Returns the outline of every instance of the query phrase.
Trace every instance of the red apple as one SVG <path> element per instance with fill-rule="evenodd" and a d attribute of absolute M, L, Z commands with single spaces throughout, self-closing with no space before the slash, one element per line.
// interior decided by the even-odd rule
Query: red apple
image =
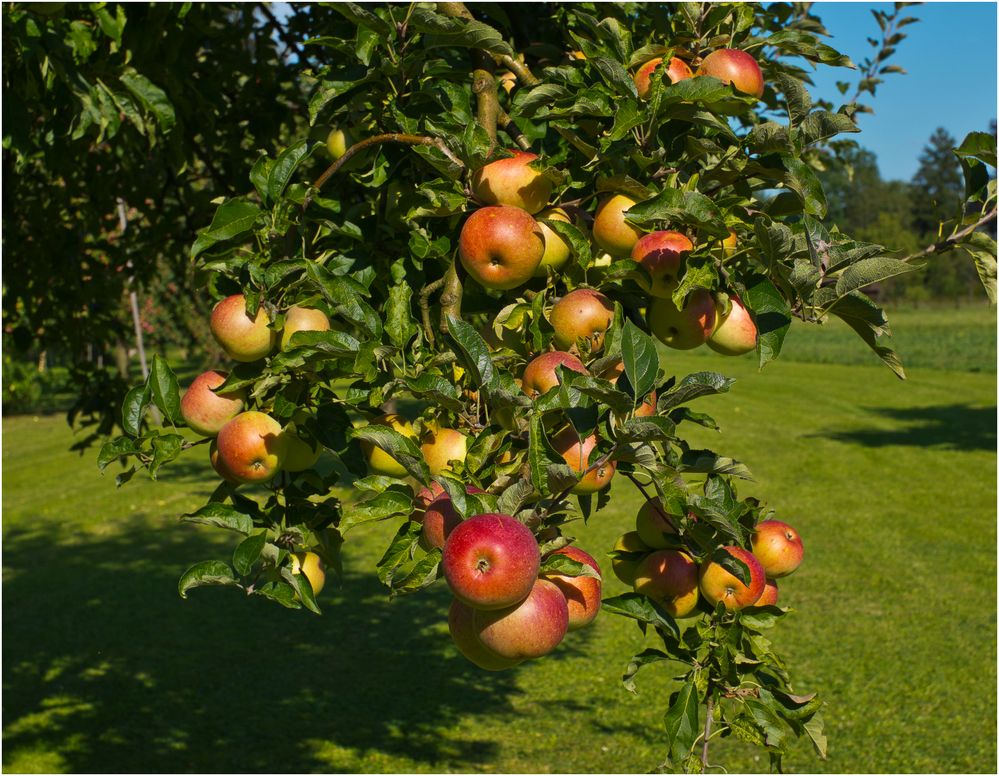
<path fill-rule="evenodd" d="M 442 572 L 455 597 L 476 609 L 501 609 L 522 601 L 530 592 L 537 577 L 540 564 L 540 551 L 534 535 L 523 523 L 507 515 L 491 513 L 471 517 L 455 527 L 446 540 L 443 551 Z"/>
<path fill-rule="evenodd" d="M 302 307 L 294 305 L 285 314 L 284 325 L 280 337 L 280 348 L 283 350 L 289 348 L 292 335 L 299 331 L 328 331 L 332 328 L 329 319 L 323 311 L 313 308 Z"/>
<path fill-rule="evenodd" d="M 579 339 L 585 340 L 588 352 L 596 353 L 603 349 L 605 333 L 614 320 L 614 306 L 606 296 L 598 291 L 588 288 L 579 288 L 562 297 L 554 304 L 549 319 L 554 329 L 554 343 L 561 350 L 568 350 L 576 346 Z"/>
<path fill-rule="evenodd" d="M 454 429 L 429 426 L 425 431 L 421 440 L 421 451 L 430 471 L 431 475 L 438 475 L 445 471 L 452 471 L 451 460 L 464 461 L 466 456 L 468 439 L 466 435 Z"/>
<path fill-rule="evenodd" d="M 488 649 L 502 657 L 513 660 L 521 660 L 543 656 L 554 650 L 562 640 L 568 628 L 568 606 L 562 591 L 553 583 L 544 579 L 536 579 L 526 599 L 506 608 L 495 610 L 476 610 L 473 614 L 474 630 L 482 644 Z"/>
<path fill-rule="evenodd" d="M 797 569 L 803 558 L 803 543 L 797 531 L 786 523 L 775 520 L 767 520 L 758 524 L 752 538 L 752 551 L 763 567 L 767 578 L 774 579 L 788 575 Z"/>
<path fill-rule="evenodd" d="M 457 599 L 453 599 L 449 610 L 448 623 L 451 637 L 459 651 L 471 662 L 484 670 L 495 671 L 503 670 L 519 664 L 522 660 L 505 658 L 500 656 L 483 645 L 475 631 L 473 620 L 475 610 L 463 603 Z"/>
<path fill-rule="evenodd" d="M 648 271 L 652 279 L 650 288 L 643 286 L 653 297 L 670 298 L 678 283 L 681 267 L 686 254 L 694 248 L 693 244 L 684 234 L 674 231 L 657 231 L 642 236 L 632 248 L 631 257 Z"/>
<path fill-rule="evenodd" d="M 584 576 L 574 577 L 556 574 L 543 574 L 541 578 L 554 583 L 562 592 L 567 602 L 568 610 L 568 630 L 572 631 L 583 627 L 591 622 L 598 614 L 601 602 L 602 583 L 599 578 Z M 549 554 L 552 555 L 563 555 L 586 565 L 593 569 L 597 574 L 601 573 L 599 566 L 594 558 L 580 548 L 573 546 L 566 546 Z"/>
<path fill-rule="evenodd" d="M 700 574 L 700 590 L 713 608 L 721 601 L 727 610 L 734 611 L 754 604 L 762 595 L 766 579 L 764 569 L 759 560 L 749 551 L 736 546 L 722 548 L 730 555 L 746 563 L 750 571 L 750 582 L 748 586 L 720 565 L 712 561 L 703 565 Z"/>
<path fill-rule="evenodd" d="M 714 301 L 707 290 L 699 288 L 689 294 L 682 310 L 678 309 L 670 298 L 653 298 L 647 310 L 647 322 L 652 333 L 668 346 L 675 349 L 686 350 L 695 348 L 707 341 L 713 331 L 716 313 Z"/>
<path fill-rule="evenodd" d="M 263 306 L 259 307 L 255 317 L 251 318 L 246 311 L 245 298 L 242 294 L 236 294 L 220 301 L 213 310 L 210 321 L 211 331 L 218 343 L 232 360 L 243 362 L 253 362 L 266 356 L 273 350 L 275 339 L 275 332 L 269 328 L 270 319 Z"/>
<path fill-rule="evenodd" d="M 707 341 L 708 348 L 725 355 L 738 356 L 755 350 L 758 332 L 752 317 L 739 298 L 735 296 L 728 296 L 728 312 L 723 312 L 726 305 L 724 299 L 720 300 L 716 309 L 716 322 L 713 332 Z"/>
<path fill-rule="evenodd" d="M 764 90 L 764 81 L 762 72 L 757 62 L 751 55 L 744 51 L 735 49 L 719 49 L 709 54 L 702 62 L 697 71 L 697 75 L 705 75 L 717 78 L 726 84 L 731 83 L 738 91 L 758 97 L 762 97 Z"/>
<path fill-rule="evenodd" d="M 272 478 L 282 467 L 286 453 L 287 441 L 280 423 L 270 416 L 258 411 L 250 411 L 239 414 L 221 429 L 216 439 L 220 465 L 239 483 L 260 482 Z"/>
<path fill-rule="evenodd" d="M 217 439 L 212 439 L 209 448 L 209 456 L 212 467 L 221 478 L 230 484 L 237 485 L 241 484 L 225 467 L 219 456 L 217 443 Z"/>
<path fill-rule="evenodd" d="M 486 289 L 506 290 L 518 287 L 531 279 L 541 262 L 545 249 L 544 237 L 540 226 L 530 214 L 517 207 L 492 206 L 480 208 L 471 214 L 462 228 L 459 238 L 459 257 L 468 274 Z"/>
<path fill-rule="evenodd" d="M 650 90 L 652 72 L 664 61 L 661 56 L 644 63 L 634 75 L 634 82 L 640 99 L 646 99 Z M 677 57 L 672 57 L 669 64 L 666 74 L 670 82 L 674 83 L 692 77 L 693 73 L 688 65 Z"/>
<path fill-rule="evenodd" d="M 641 236 L 641 232 L 637 228 L 625 220 L 626 210 L 637 203 L 624 195 L 612 195 L 601 202 L 596 211 L 592 227 L 592 236 L 597 245 L 613 257 L 622 258 L 629 256 L 632 249 Z"/>
<path fill-rule="evenodd" d="M 553 447 L 563 458 L 568 466 L 578 474 L 586 470 L 590 464 L 590 456 L 598 441 L 596 435 L 592 434 L 581 442 L 574 429 L 570 424 L 556 434 L 551 441 Z M 616 464 L 611 460 L 589 471 L 570 492 L 577 495 L 592 495 L 608 486 L 615 472 Z"/>
<path fill-rule="evenodd" d="M 557 367 L 561 365 L 568 369 L 583 374 L 588 374 L 586 368 L 581 361 L 570 353 L 558 351 L 544 353 L 536 357 L 525 367 L 522 377 L 522 388 L 525 394 L 533 399 L 545 393 L 552 388 L 559 384 L 556 372 Z"/>
<path fill-rule="evenodd" d="M 456 526 L 461 523 L 462 519 L 456 510 L 450 497 L 439 484 L 441 493 L 431 500 L 422 511 L 414 511 L 411 519 L 422 523 L 420 542 L 421 547 L 428 551 L 435 547 L 443 550 L 447 538 Z M 466 486 L 466 492 L 472 494 L 480 494 L 484 491 L 474 486 Z M 437 485 L 436 480 L 433 484 Z"/>
<path fill-rule="evenodd" d="M 613 550 L 631 553 L 648 553 L 652 551 L 641 539 L 636 530 L 622 534 L 614 545 Z M 628 585 L 633 585 L 640 559 L 615 558 L 612 561 L 612 570 L 619 580 Z"/>
<path fill-rule="evenodd" d="M 242 389 L 221 394 L 213 390 L 224 384 L 227 374 L 210 370 L 199 375 L 192 383 L 183 396 L 180 406 L 181 414 L 188 426 L 198 434 L 208 437 L 215 436 L 223 426 L 243 410 L 247 392 Z"/>
<path fill-rule="evenodd" d="M 645 502 L 640 509 L 636 517 L 636 529 L 643 542 L 652 548 L 661 549 L 676 545 L 676 531 L 674 527 L 674 522 L 677 518 L 667 513 L 658 497 Z"/>
<path fill-rule="evenodd" d="M 767 579 L 761 596 L 753 605 L 758 607 L 767 606 L 776 606 L 778 601 L 779 593 L 776 581 Z"/>
<path fill-rule="evenodd" d="M 547 176 L 532 169 L 529 165 L 539 157 L 535 154 L 518 150 L 511 150 L 513 156 L 492 162 L 482 167 L 473 174 L 471 181 L 471 189 L 474 196 L 487 205 L 500 205 L 513 206 L 534 214 L 544 208 L 552 194 L 552 182 Z"/>
<path fill-rule="evenodd" d="M 676 550 L 659 550 L 650 554 L 639 563 L 635 572 L 634 583 L 635 590 L 661 604 L 666 611 L 675 617 L 685 617 L 695 613 L 698 599 L 698 565 L 684 552 Z"/>

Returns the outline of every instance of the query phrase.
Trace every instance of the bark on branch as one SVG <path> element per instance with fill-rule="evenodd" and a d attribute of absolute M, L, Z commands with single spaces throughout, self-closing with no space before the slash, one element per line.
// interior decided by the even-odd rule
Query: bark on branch
<path fill-rule="evenodd" d="M 354 156 L 368 148 L 382 143 L 397 143 L 418 146 L 438 147 L 449 160 L 460 166 L 464 166 L 460 159 L 455 156 L 441 139 L 426 136 L 397 133 L 387 133 L 369 137 L 350 146 L 340 158 L 333 162 L 315 182 L 312 187 L 319 189 Z"/>

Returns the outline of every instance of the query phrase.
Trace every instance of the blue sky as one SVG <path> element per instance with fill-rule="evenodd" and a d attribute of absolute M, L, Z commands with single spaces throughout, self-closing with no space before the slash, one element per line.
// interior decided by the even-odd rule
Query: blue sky
<path fill-rule="evenodd" d="M 904 67 L 908 75 L 888 74 L 872 100 L 866 92 L 860 101 L 871 106 L 876 113 L 857 116 L 862 133 L 850 136 L 877 155 L 883 178 L 909 180 L 917 169 L 919 154 L 934 130 L 943 125 L 959 142 L 970 130 L 988 131 L 990 120 L 997 116 L 997 5 L 993 3 L 934 2 L 904 9 L 903 13 L 921 20 L 902 29 L 908 35 L 889 62 Z M 872 7 L 891 12 L 892 3 L 868 3 L 816 2 L 812 7 L 833 37 L 824 40 L 859 63 L 875 50 L 865 39 L 882 37 L 871 11 Z M 813 76 L 816 87 L 812 96 L 826 98 L 838 107 L 844 99 L 834 85 L 837 80 L 849 81 L 855 86 L 858 80 L 857 71 L 821 66 Z"/>

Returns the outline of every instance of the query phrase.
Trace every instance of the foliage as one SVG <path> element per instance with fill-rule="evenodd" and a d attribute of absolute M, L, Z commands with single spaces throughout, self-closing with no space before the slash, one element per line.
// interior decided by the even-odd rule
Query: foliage
<path fill-rule="evenodd" d="M 863 289 L 915 268 L 877 244 L 854 239 L 826 220 L 828 202 L 816 172 L 830 137 L 855 132 L 854 107 L 814 105 L 802 63 L 850 66 L 849 59 L 820 40 L 825 31 L 806 6 L 701 5 L 653 6 L 637 15 L 629 5 L 484 6 L 476 19 L 461 3 L 364 6 L 345 3 L 287 24 L 288 46 L 301 50 L 296 68 L 278 54 L 273 38 L 258 39 L 254 8 L 153 7 L 137 13 L 170 31 L 159 46 L 123 49 L 123 35 L 146 30 L 103 6 L 90 8 L 103 35 L 78 44 L 84 92 L 52 79 L 78 107 L 59 121 L 121 162 L 115 170 L 130 182 L 139 138 L 147 155 L 157 147 L 188 154 L 164 171 L 203 167 L 216 186 L 187 199 L 188 188 L 154 180 L 177 198 L 176 218 L 151 219 L 143 238 L 160 234 L 159 251 L 188 239 L 204 308 L 228 294 L 243 294 L 250 316 L 262 309 L 278 332 L 291 305 L 316 307 L 332 320 L 331 331 L 297 332 L 281 351 L 232 368 L 221 391 L 245 389 L 250 408 L 264 411 L 305 442 L 320 444 L 336 463 L 332 469 L 279 472 L 261 495 L 223 480 L 204 505 L 182 519 L 233 532 L 232 556 L 194 563 L 178 582 L 181 596 L 202 585 L 223 585 L 291 607 L 320 611 L 309 581 L 292 570 L 291 552 L 314 550 L 338 577 L 345 536 L 361 525 L 410 515 L 415 488 L 430 485 L 430 473 L 415 440 L 371 420 L 405 406 L 419 436 L 432 427 L 457 428 L 471 439 L 468 456 L 437 478 L 461 516 L 496 510 L 514 515 L 538 534 L 544 552 L 571 541 L 564 529 L 606 507 L 609 492 L 569 499 L 578 477 L 551 446 L 556 431 L 599 440 L 586 471 L 616 463 L 615 491 L 626 478 L 676 516 L 677 542 L 700 564 L 728 545 L 748 546 L 753 529 L 770 512 L 755 497 L 738 497 L 736 481 L 751 476 L 734 458 L 689 444 L 690 427 L 716 425 L 689 402 L 728 391 L 731 381 L 711 371 L 675 375 L 656 347 L 642 315 L 648 272 L 629 258 L 603 263 L 577 225 L 554 226 L 572 246 L 573 260 L 564 269 L 502 295 L 468 279 L 455 257 L 458 234 L 470 209 L 469 175 L 516 144 L 541 154 L 535 168 L 552 182 L 556 201 L 590 219 L 600 195 L 618 191 L 636 200 L 627 222 L 644 230 L 682 228 L 696 241 L 672 298 L 678 306 L 695 288 L 740 295 L 756 320 L 760 367 L 779 356 L 791 322 L 841 318 L 899 378 L 905 376 L 884 313 Z M 662 659 L 687 664 L 685 679 L 665 713 L 668 768 L 707 768 L 711 736 L 734 736 L 764 747 L 776 769 L 795 737 L 806 737 L 825 756 L 819 700 L 795 692 L 785 665 L 764 635 L 786 612 L 765 606 L 732 613 L 703 605 L 694 623 L 684 628 L 646 597 L 634 594 L 608 600 L 606 609 L 636 619 L 662 646 L 633 658 L 637 665 Z M 180 384 L 166 360 L 155 357 L 147 381 L 127 391 L 118 420 L 124 432 L 105 443 L 97 460 L 102 470 L 121 461 L 120 485 L 142 468 L 154 479 L 185 452 L 208 446 L 181 433 Z M 567 291 L 588 285 L 608 295 L 616 312 L 601 354 L 583 352 L 593 376 L 621 359 L 620 383 L 561 369 L 559 385 L 532 401 L 515 383 L 525 361 L 551 347 L 550 305 Z M 646 103 L 638 99 L 629 71 L 657 54 L 694 61 L 722 45 L 748 50 L 760 61 L 768 86 L 761 101 L 707 76 L 670 83 L 657 71 Z M 205 79 L 216 84 L 218 100 L 271 117 L 273 145 L 251 156 L 245 124 L 196 123 L 176 111 L 186 88 L 166 92 L 177 56 L 197 64 L 182 74 L 194 95 Z M 402 520 L 376 568 L 393 596 L 429 588 L 439 577 L 440 553 L 420 549 L 418 523 Z M 44 64 L 36 41 L 75 35 L 72 21 L 40 22 L 34 11 L 4 10 L 26 84 Z M 9 143 L 27 179 L 61 180 L 75 198 L 95 180 L 49 169 L 45 153 L 15 130 Z M 990 147 L 975 140 L 963 147 L 969 198 L 995 206 L 981 175 Z M 323 136 L 331 125 L 362 139 L 317 178 Z M 310 131 L 274 110 L 264 78 L 278 96 L 306 89 Z M 366 473 L 361 445 L 378 447 L 403 465 L 409 481 Z M 233 50 L 203 58 L 202 39 L 181 31 L 210 26 Z M 192 235 L 189 213 L 202 211 L 217 204 L 211 222 Z M 508 66 L 517 84 L 500 92 L 493 69 Z M 656 416 L 643 420 L 634 411 L 655 390 Z M 336 489 L 348 483 L 361 498 L 345 510 Z M 214 154 L 194 149 L 230 144 L 221 175 Z M 143 188 L 118 195 L 131 205 L 152 198 Z M 727 258 L 720 244 L 734 230 L 739 248 Z M 112 265 L 128 271 L 127 253 L 116 252 Z M 231 78 L 213 78 L 219 72 L 241 75 L 234 99 Z M 729 571 L 745 579 L 745 564 L 729 563 Z M 946 244 L 965 239 L 961 223 Z M 16 298 L 32 310 L 29 289 Z M 487 492 L 464 494 L 469 483 Z"/>

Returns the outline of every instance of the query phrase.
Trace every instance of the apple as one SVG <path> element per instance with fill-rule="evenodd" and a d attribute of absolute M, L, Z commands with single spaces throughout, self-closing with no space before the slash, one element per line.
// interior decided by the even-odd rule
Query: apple
<path fill-rule="evenodd" d="M 241 293 L 224 298 L 214 307 L 210 321 L 210 326 L 213 336 L 230 358 L 240 362 L 253 362 L 265 357 L 272 351 L 275 341 L 275 332 L 269 327 L 270 319 L 263 306 L 259 307 L 255 317 L 251 319 L 246 310 L 245 298 Z"/>
<path fill-rule="evenodd" d="M 459 236 L 459 257 L 468 274 L 486 289 L 507 290 L 520 286 L 532 278 L 541 262 L 545 249 L 544 235 L 537 221 L 522 208 L 502 206 L 489 206 L 474 211 L 465 222 Z"/>
<path fill-rule="evenodd" d="M 778 587 L 775 580 L 767 579 L 761 596 L 753 605 L 758 607 L 767 606 L 776 606 L 778 601 L 779 595 Z"/>
<path fill-rule="evenodd" d="M 675 617 L 685 617 L 696 612 L 698 597 L 698 566 L 687 553 L 677 550 L 658 550 L 645 557 L 637 566 L 634 581 L 634 590 L 661 604 L 666 611 Z"/>
<path fill-rule="evenodd" d="M 562 592 L 567 602 L 568 610 L 568 631 L 578 630 L 591 622 L 599 612 L 601 601 L 602 582 L 599 578 L 584 576 L 575 577 L 556 574 L 544 574 L 540 577 L 554 583 Z M 575 546 L 567 546 L 550 553 L 550 555 L 563 555 L 586 565 L 593 569 L 597 574 L 601 573 L 599 566 L 592 556 Z"/>
<path fill-rule="evenodd" d="M 788 575 L 797 569 L 803 559 L 803 543 L 797 531 L 786 523 L 775 520 L 766 520 L 757 525 L 752 538 L 752 551 L 763 567 L 767 578 L 774 579 Z"/>
<path fill-rule="evenodd" d="M 693 249 L 693 244 L 686 235 L 675 231 L 657 231 L 642 236 L 635 244 L 631 252 L 631 258 L 647 270 L 652 279 L 651 286 L 647 287 L 642 283 L 643 288 L 654 297 L 667 298 L 671 296 L 677 285 L 682 264 L 687 253 Z"/>
<path fill-rule="evenodd" d="M 319 595 L 325 584 L 325 573 L 323 563 L 317 554 L 313 552 L 299 552 L 291 554 L 292 570 L 292 575 L 304 574 L 310 585 L 315 596 Z"/>
<path fill-rule="evenodd" d="M 654 498 L 645 502 L 640 509 L 636 517 L 636 529 L 643 542 L 651 548 L 661 549 L 676 545 L 676 532 L 673 522 L 676 518 L 666 512 L 659 498 Z"/>
<path fill-rule="evenodd" d="M 331 327 L 330 320 L 323 311 L 313 308 L 302 307 L 294 305 L 285 313 L 284 326 L 281 332 L 279 348 L 283 350 L 289 348 L 292 335 L 299 331 L 329 331 Z"/>
<path fill-rule="evenodd" d="M 407 473 L 406 469 L 386 452 L 368 441 L 361 439 L 360 445 L 366 459 L 369 471 L 373 474 L 379 474 L 392 477 L 404 477 Z M 373 424 L 386 426 L 411 439 L 416 439 L 416 434 L 408 420 L 397 414 L 386 414 L 369 422 Z"/>
<path fill-rule="evenodd" d="M 226 469 L 224 464 L 219 457 L 217 440 L 212 438 L 209 448 L 209 454 L 210 462 L 213 468 L 220 477 L 227 482 L 234 485 L 242 484 Z"/>
<path fill-rule="evenodd" d="M 734 611 L 755 604 L 763 592 L 766 577 L 762 564 L 752 553 L 738 546 L 729 546 L 723 548 L 729 555 L 745 562 L 750 571 L 750 582 L 748 586 L 718 563 L 710 561 L 701 567 L 699 587 L 701 592 L 713 608 L 721 601 L 728 611 Z"/>
<path fill-rule="evenodd" d="M 756 349 L 758 331 L 752 317 L 739 298 L 735 296 L 728 296 L 728 311 L 724 312 L 726 301 L 722 298 L 716 306 L 716 320 L 713 332 L 707 341 L 708 347 L 721 354 L 735 356 L 742 355 Z"/>
<path fill-rule="evenodd" d="M 651 85 L 651 77 L 654 71 L 663 61 L 663 57 L 658 57 L 647 62 L 641 66 L 634 76 L 634 82 L 640 99 L 647 99 Z M 693 73 L 688 65 L 677 57 L 672 57 L 666 72 L 670 82 L 674 83 L 692 77 Z"/>
<path fill-rule="evenodd" d="M 554 329 L 554 343 L 561 350 L 567 350 L 576 346 L 579 339 L 585 340 L 589 353 L 596 353 L 603 349 L 604 339 L 607 330 L 614 320 L 614 306 L 606 296 L 598 291 L 588 288 L 579 288 L 560 298 L 553 306 L 549 319 Z"/>
<path fill-rule="evenodd" d="M 541 354 L 533 359 L 525 368 L 522 377 L 522 388 L 525 394 L 533 399 L 538 397 L 559 384 L 556 372 L 557 367 L 561 365 L 576 372 L 583 374 L 589 374 L 581 361 L 570 353 L 559 351 L 553 351 Z"/>
<path fill-rule="evenodd" d="M 223 426 L 242 411 L 246 400 L 246 391 L 241 389 L 220 394 L 213 390 L 225 383 L 226 373 L 209 370 L 196 377 L 185 393 L 180 404 L 181 415 L 189 427 L 201 436 L 214 437 Z"/>
<path fill-rule="evenodd" d="M 757 62 L 751 55 L 744 51 L 735 49 L 720 49 L 711 53 L 703 59 L 697 71 L 697 75 L 705 75 L 717 78 L 726 84 L 731 83 L 737 90 L 758 97 L 762 97 L 764 90 L 764 81 L 762 72 Z"/>
<path fill-rule="evenodd" d="M 289 424 L 284 431 L 286 439 L 286 451 L 283 469 L 289 472 L 298 472 L 310 469 L 317 463 L 322 454 L 323 446 L 316 441 L 314 446 L 307 442 L 298 435 L 294 424 Z"/>
<path fill-rule="evenodd" d="M 422 523 L 420 545 L 424 550 L 429 551 L 435 547 L 443 549 L 447 538 L 456 526 L 461 523 L 462 519 L 457 512 L 449 495 L 441 488 L 441 493 L 428 503 L 422 512 L 417 516 L 416 510 L 410 518 Z M 485 492 L 474 486 L 466 486 L 466 492 L 472 494 L 480 494 Z"/>
<path fill-rule="evenodd" d="M 570 246 L 553 230 L 547 225 L 539 221 L 539 225 L 543 234 L 545 247 L 541 262 L 533 275 L 537 277 L 543 277 L 547 275 L 549 269 L 555 271 L 564 266 L 571 256 Z M 548 208 L 538 214 L 538 219 L 542 218 L 571 223 L 569 215 L 561 208 Z"/>
<path fill-rule="evenodd" d="M 569 616 L 567 601 L 559 587 L 545 579 L 535 579 L 527 597 L 514 605 L 498 610 L 477 610 L 473 612 L 473 628 L 481 643 L 488 649 L 502 657 L 513 660 L 521 660 L 543 656 L 554 650 L 567 633 Z"/>
<path fill-rule="evenodd" d="M 437 475 L 443 472 L 453 470 L 450 464 L 452 460 L 464 461 L 466 456 L 468 439 L 466 435 L 454 429 L 431 426 L 425 430 L 421 442 L 421 451 L 430 471 L 431 475 Z"/>
<path fill-rule="evenodd" d="M 522 601 L 530 592 L 537 578 L 540 565 L 540 551 L 534 535 L 523 523 L 508 515 L 489 513 L 468 518 L 453 529 L 445 542 L 441 566 L 445 579 L 455 597 L 475 609 L 502 609 Z"/>
<path fill-rule="evenodd" d="M 693 349 L 706 342 L 712 333 L 715 322 L 715 305 L 710 293 L 706 289 L 698 288 L 689 294 L 682 310 L 675 306 L 671 298 L 653 298 L 647 310 L 647 321 L 650 329 L 663 343 L 672 348 L 682 350 Z"/>
<path fill-rule="evenodd" d="M 568 466 L 578 474 L 586 470 L 590 464 L 590 456 L 597 443 L 597 436 L 593 433 L 581 442 L 572 425 L 567 425 L 551 439 L 552 447 L 563 457 Z M 608 461 L 584 475 L 570 492 L 576 495 L 592 495 L 608 486 L 615 472 L 616 464 L 612 461 Z"/>
<path fill-rule="evenodd" d="M 655 390 L 651 390 L 646 396 L 638 407 L 634 409 L 633 416 L 637 418 L 648 417 L 656 414 L 657 410 L 657 395 Z M 600 376 L 616 386 L 620 376 L 624 371 L 623 361 L 618 359 L 602 371 Z M 621 420 L 625 417 L 615 413 L 615 417 Z"/>
<path fill-rule="evenodd" d="M 287 439 L 279 422 L 265 413 L 249 410 L 238 415 L 221 428 L 216 438 L 219 464 L 239 483 L 253 483 L 270 479 L 282 468 L 287 450 Z"/>
<path fill-rule="evenodd" d="M 636 204 L 636 201 L 619 194 L 604 199 L 597 208 L 592 227 L 592 237 L 599 247 L 615 258 L 628 257 L 635 244 L 641 236 L 641 232 L 634 226 L 627 222 L 624 215 L 628 208 Z"/>
<path fill-rule="evenodd" d="M 475 610 L 463 603 L 457 599 L 453 599 L 449 610 L 448 619 L 449 631 L 453 641 L 461 654 L 474 664 L 484 670 L 495 671 L 503 670 L 518 665 L 522 660 L 505 658 L 500 656 L 483 645 L 474 629 L 473 618 Z"/>
<path fill-rule="evenodd" d="M 354 144 L 354 140 L 350 132 L 334 126 L 330 130 L 326 139 L 326 147 L 331 157 L 335 160 L 343 156 L 348 148 Z"/>
<path fill-rule="evenodd" d="M 653 550 L 642 541 L 637 531 L 632 531 L 622 534 L 614 545 L 613 550 L 632 553 L 648 553 Z M 633 585 L 640 559 L 612 558 L 612 570 L 619 580 L 628 585 Z"/>
<path fill-rule="evenodd" d="M 516 207 L 533 214 L 543 209 L 550 199 L 552 192 L 552 181 L 548 176 L 531 168 L 530 164 L 538 158 L 536 154 L 519 150 L 511 150 L 512 156 L 489 163 L 477 170 L 471 177 L 471 190 L 474 197 L 487 205 L 504 205 Z"/>
<path fill-rule="evenodd" d="M 737 234 L 734 230 L 730 229 L 729 234 L 722 242 L 722 256 L 727 258 L 735 252 L 738 244 L 738 238 Z"/>

